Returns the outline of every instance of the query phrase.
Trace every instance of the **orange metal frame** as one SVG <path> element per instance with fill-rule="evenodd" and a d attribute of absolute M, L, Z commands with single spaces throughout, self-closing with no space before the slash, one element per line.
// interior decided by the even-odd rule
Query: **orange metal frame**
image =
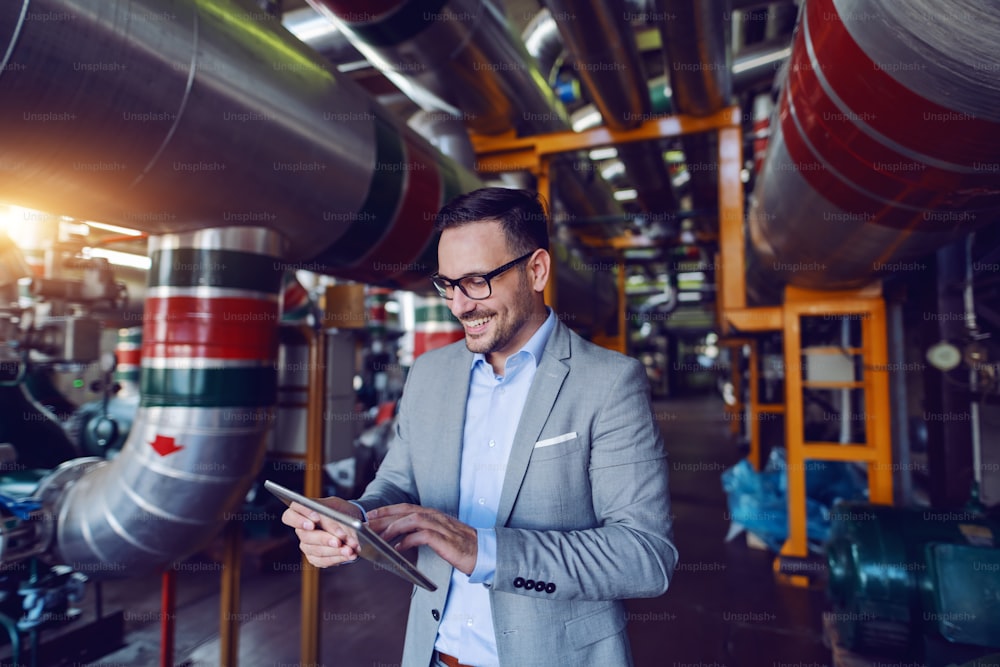
<path fill-rule="evenodd" d="M 736 404 L 724 406 L 729 417 L 731 433 L 735 435 L 742 433 L 745 420 L 749 445 L 748 460 L 755 470 L 760 470 L 762 465 L 761 456 L 762 452 L 760 433 L 760 423 L 764 415 L 785 413 L 785 406 L 780 404 L 768 404 L 760 402 L 760 361 L 756 339 L 747 337 L 734 337 L 720 339 L 720 345 L 732 348 L 731 380 L 736 398 Z M 748 389 L 748 403 L 743 402 L 743 388 L 744 376 L 742 368 L 742 351 L 745 346 L 749 348 L 749 354 L 747 359 Z"/>
<path fill-rule="evenodd" d="M 743 207 L 742 185 L 739 176 L 741 168 L 741 111 L 739 107 L 731 107 L 705 117 L 678 115 L 653 118 L 631 130 L 619 131 L 604 127 L 581 132 L 567 131 L 520 138 L 511 133 L 497 136 L 472 135 L 472 143 L 477 154 L 476 171 L 488 173 L 528 171 L 538 177 L 538 192 L 550 202 L 549 160 L 554 156 L 566 152 L 679 136 L 686 134 L 715 131 L 719 134 L 720 180 L 719 189 L 721 209 L 731 209 L 721 213 L 742 223 Z M 594 342 L 623 353 L 627 350 L 626 312 L 624 263 L 619 261 L 618 289 L 619 295 L 618 336 L 595 335 Z M 600 239 L 592 244 L 612 248 L 619 251 L 642 242 L 631 238 Z M 545 291 L 546 302 L 556 307 L 554 272 Z"/>
<path fill-rule="evenodd" d="M 774 564 L 776 575 L 786 583 L 802 586 L 809 585 L 807 576 L 780 574 L 781 557 L 804 557 L 808 556 L 805 483 L 806 461 L 816 459 L 863 461 L 868 464 L 869 498 L 873 503 L 892 503 L 890 411 L 887 374 L 876 369 L 886 368 L 887 350 L 884 302 L 879 284 L 857 291 L 828 292 L 786 288 L 784 302 L 781 306 L 747 308 L 745 280 L 745 234 L 742 185 L 736 165 L 741 162 L 741 142 L 738 129 L 720 131 L 720 235 L 719 286 L 717 304 L 720 326 L 724 334 L 783 331 L 786 384 L 785 406 L 761 405 L 757 397 L 759 364 L 754 343 L 751 364 L 751 463 L 759 468 L 760 458 L 758 415 L 768 413 L 786 413 L 786 452 L 788 467 L 788 538 Z M 863 346 L 860 351 L 865 376 L 855 389 L 864 389 L 867 442 L 856 446 L 825 443 L 806 443 L 803 438 L 803 394 L 800 317 L 811 315 L 861 315 Z"/>
<path fill-rule="evenodd" d="M 802 558 L 808 555 L 806 504 L 806 472 L 809 461 L 858 461 L 867 463 L 869 501 L 880 504 L 892 504 L 893 489 L 887 342 L 885 305 L 879 282 L 858 291 L 820 291 L 786 287 L 783 310 L 786 404 L 786 446 L 787 450 L 789 534 L 774 565 L 780 579 L 794 585 L 808 585 L 808 579 L 799 575 L 780 574 L 780 559 L 785 556 Z M 801 345 L 802 318 L 810 316 L 858 317 L 861 324 L 861 348 L 845 350 L 837 348 L 806 350 L 812 353 L 830 353 L 860 356 L 862 362 L 861 379 L 856 382 L 809 383 L 803 379 L 803 349 Z M 866 441 L 862 443 L 830 443 L 805 441 L 803 389 L 810 387 L 859 390 L 864 392 L 864 418 Z"/>

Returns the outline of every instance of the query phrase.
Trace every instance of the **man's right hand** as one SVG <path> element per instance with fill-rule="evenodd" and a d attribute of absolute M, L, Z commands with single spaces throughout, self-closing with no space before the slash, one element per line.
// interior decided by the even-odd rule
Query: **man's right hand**
<path fill-rule="evenodd" d="M 300 549 L 310 564 L 322 568 L 338 565 L 357 559 L 358 542 L 337 523 L 295 502 L 280 517 L 283 523 L 295 529 L 296 534 L 300 541 Z M 361 519 L 362 513 L 358 507 L 338 497 L 327 497 L 317 501 L 339 512 Z"/>

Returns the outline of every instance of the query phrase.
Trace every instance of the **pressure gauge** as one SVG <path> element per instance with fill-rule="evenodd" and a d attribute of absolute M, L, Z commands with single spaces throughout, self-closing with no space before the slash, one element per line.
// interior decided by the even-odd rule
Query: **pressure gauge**
<path fill-rule="evenodd" d="M 958 347 L 951 343 L 946 341 L 942 341 L 932 346 L 927 352 L 925 356 L 931 365 L 941 371 L 949 371 L 957 367 L 962 362 L 962 354 Z"/>

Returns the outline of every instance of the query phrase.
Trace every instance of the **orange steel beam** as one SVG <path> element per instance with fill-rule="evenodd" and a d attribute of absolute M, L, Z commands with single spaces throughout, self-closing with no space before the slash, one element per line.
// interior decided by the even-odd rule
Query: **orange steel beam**
<path fill-rule="evenodd" d="M 783 314 L 781 305 L 780 306 L 765 307 L 734 309 L 723 309 L 723 315 L 728 322 L 739 331 L 748 332 L 779 331 L 783 326 Z"/>
<path fill-rule="evenodd" d="M 548 210 L 547 217 L 549 226 L 550 238 L 553 234 L 553 224 L 551 190 L 551 181 L 549 171 L 549 158 L 542 158 L 536 162 L 532 170 L 536 177 L 537 191 Z M 544 299 L 546 304 L 554 310 L 557 310 L 557 301 L 558 297 L 557 290 L 556 262 L 553 256 L 549 268 L 550 274 L 544 290 Z"/>
<path fill-rule="evenodd" d="M 324 451 L 324 402 L 326 383 L 326 334 L 323 329 L 309 330 L 309 381 L 307 423 L 307 443 L 304 479 L 304 495 L 311 497 L 319 496 L 321 492 Z M 301 594 L 301 664 L 319 664 L 320 623 L 319 611 L 320 605 L 320 589 L 319 570 L 308 562 L 303 554 L 302 559 Z"/>
<path fill-rule="evenodd" d="M 798 311 L 790 306 L 786 288 L 785 307 L 783 311 L 783 337 L 785 368 L 785 420 L 788 532 L 787 538 L 774 562 L 776 576 L 787 583 L 799 586 L 808 586 L 808 579 L 800 576 L 783 576 L 780 572 L 780 560 L 782 556 L 804 557 L 808 555 L 806 520 L 805 456 L 803 439 L 804 421 L 801 352 L 801 323 Z"/>
<path fill-rule="evenodd" d="M 729 348 L 730 352 L 730 380 L 733 386 L 733 392 L 736 401 L 735 405 L 725 405 L 725 411 L 730 417 L 730 432 L 735 435 L 740 433 L 742 429 L 744 407 L 743 396 L 743 385 L 744 375 L 742 371 L 742 347 L 753 342 L 748 338 L 723 338 L 719 340 L 718 346 Z"/>
<path fill-rule="evenodd" d="M 718 153 L 719 167 L 719 210 L 720 260 L 718 268 L 719 282 L 717 293 L 723 312 L 746 308 L 745 269 L 745 244 L 743 190 L 740 175 L 742 168 L 742 140 L 740 127 L 720 128 Z M 724 317 L 720 324 L 725 332 L 729 324 Z"/>
<path fill-rule="evenodd" d="M 742 358 L 742 340 L 737 344 L 730 344 L 731 373 L 730 375 L 736 402 L 733 406 L 726 405 L 727 412 L 733 417 L 730 424 L 730 432 L 733 434 L 740 434 L 742 430 L 742 420 L 744 416 L 743 389 Z"/>
<path fill-rule="evenodd" d="M 749 344 L 750 348 L 749 368 L 750 372 L 750 450 L 748 454 L 749 461 L 755 470 L 760 471 L 762 467 L 760 439 L 760 415 L 767 413 L 760 404 L 759 387 L 760 371 L 759 367 L 760 359 L 758 352 L 757 340 L 751 339 Z"/>
<path fill-rule="evenodd" d="M 578 238 L 584 243 L 590 247 L 597 248 L 606 248 L 616 250 L 639 249 L 644 249 L 660 247 L 659 243 L 642 235 L 621 235 L 605 238 L 589 235 L 580 234 Z"/>
<path fill-rule="evenodd" d="M 705 117 L 678 115 L 654 118 L 631 130 L 618 130 L 602 127 L 580 132 L 570 130 L 526 137 L 472 135 L 472 144 L 477 156 L 476 170 L 482 172 L 497 172 L 534 169 L 539 157 L 579 150 L 586 150 L 627 143 L 646 141 L 729 128 L 740 128 L 741 112 L 740 107 L 731 107 Z"/>
<path fill-rule="evenodd" d="M 867 466 L 869 490 L 869 500 L 874 503 L 891 505 L 893 501 L 892 452 L 890 419 L 891 413 L 889 382 L 887 319 L 884 300 L 880 298 L 870 312 L 872 317 L 862 320 L 862 337 L 865 351 L 863 373 L 866 380 L 865 399 L 866 416 L 873 417 L 865 422 L 866 438 L 875 455 L 874 461 Z"/>

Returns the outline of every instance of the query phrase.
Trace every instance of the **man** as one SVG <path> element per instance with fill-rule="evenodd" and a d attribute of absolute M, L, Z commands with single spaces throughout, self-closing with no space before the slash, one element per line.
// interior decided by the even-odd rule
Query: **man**
<path fill-rule="evenodd" d="M 432 282 L 465 328 L 466 340 L 419 356 L 411 371 L 400 402 L 395 438 L 377 475 L 356 504 L 332 497 L 324 502 L 360 518 L 365 510 L 369 525 L 401 550 L 418 546 L 418 567 L 438 585 L 436 593 L 417 588 L 411 602 L 402 667 L 476 666 L 617 667 L 631 664 L 623 598 L 659 596 L 667 589 L 678 554 L 672 542 L 665 452 L 649 406 L 645 372 L 637 361 L 590 344 L 565 327 L 543 301 L 551 266 L 545 213 L 536 195 L 526 191 L 488 187 L 456 198 L 437 214 L 439 269 Z M 296 504 L 283 514 L 283 522 L 295 528 L 308 561 L 319 567 L 336 566 L 357 556 L 339 528 Z"/>

